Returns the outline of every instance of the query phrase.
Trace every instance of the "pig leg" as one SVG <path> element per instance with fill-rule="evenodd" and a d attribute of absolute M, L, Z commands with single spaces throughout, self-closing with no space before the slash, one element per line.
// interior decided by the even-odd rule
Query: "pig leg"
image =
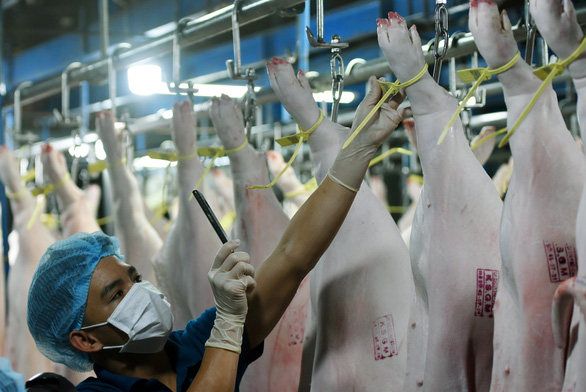
<path fill-rule="evenodd" d="M 472 151 L 482 166 L 487 162 L 491 155 L 495 147 L 496 143 L 496 138 L 493 137 L 479 146 Z M 477 141 L 494 134 L 496 130 L 494 126 L 484 126 L 478 136 L 473 139 L 471 143 L 471 147 Z"/>
<path fill-rule="evenodd" d="M 215 251 L 221 244 L 217 236 L 209 223 L 197 201 L 191 197 L 193 188 L 205 170 L 197 154 L 189 159 L 182 159 L 178 161 L 179 200 L 179 213 L 168 234 L 162 250 L 158 256 L 156 268 L 160 281 L 166 289 L 177 308 L 176 325 L 184 327 L 185 323 L 213 304 L 213 298 L 207 277 L 207 273 L 214 258 Z M 184 157 L 190 156 L 197 150 L 196 139 L 196 125 L 194 116 L 189 100 L 174 104 L 172 135 L 177 154 Z"/>
<path fill-rule="evenodd" d="M 110 112 L 98 113 L 96 120 L 96 128 L 107 155 L 108 171 L 112 183 L 111 188 L 114 220 L 116 236 L 120 240 L 121 250 L 129 264 L 135 266 L 144 279 L 157 284 L 152 264 L 153 256 L 162 248 L 162 241 L 145 216 L 142 197 L 140 193 L 136 179 L 123 160 L 125 156 L 125 149 L 122 139 L 122 133 L 116 130 L 114 126 L 115 119 Z"/>
<path fill-rule="evenodd" d="M 470 149 L 459 120 L 454 123 L 442 145 L 437 145 L 438 138 L 456 109 L 457 101 L 435 82 L 427 71 L 420 80 L 406 88 L 410 101 L 416 128 L 417 147 L 425 179 L 425 183 L 413 223 L 411 237 L 411 260 L 418 296 L 422 328 L 428 328 L 426 355 L 424 361 L 415 342 L 411 351 L 414 355 L 405 384 L 406 390 L 415 390 L 419 387 L 434 390 L 488 390 L 490 383 L 490 371 L 492 363 L 492 341 L 493 331 L 492 306 L 500 269 L 499 247 L 497 242 L 502 204 L 488 176 Z M 419 36 L 414 26 L 408 29 L 405 20 L 396 13 L 389 13 L 389 19 L 379 19 L 377 32 L 379 45 L 398 79 L 405 82 L 415 77 L 425 64 Z M 425 335 L 416 325 L 410 336 Z M 428 311 L 429 325 L 424 325 L 424 314 Z"/>
<path fill-rule="evenodd" d="M 310 389 L 317 391 L 328 390 L 398 390 L 402 387 L 407 364 L 407 328 L 409 320 L 409 307 L 413 293 L 413 289 L 408 252 L 396 226 L 386 209 L 367 186 L 362 186 L 338 234 L 310 276 L 311 306 L 315 315 L 308 330 L 315 328 L 315 349 Z M 302 72 L 296 77 L 290 64 L 282 60 L 275 59 L 267 64 L 272 88 L 294 120 L 304 129 L 311 128 L 320 116 L 308 82 Z M 325 119 L 309 138 L 313 163 L 318 183 L 324 179 L 341 146 L 350 133 L 349 129 Z"/>
<path fill-rule="evenodd" d="M 577 21 L 574 7 L 571 0 L 532 0 L 530 6 L 531 11 L 537 26 L 542 36 L 560 59 L 566 59 L 575 52 L 585 36 L 584 35 L 580 26 Z M 583 51 L 580 56 L 567 67 L 568 71 L 572 77 L 575 85 L 578 99 L 577 108 L 578 117 L 582 133 L 586 125 L 586 51 Z"/>
<path fill-rule="evenodd" d="M 494 362 L 491 386 L 493 390 L 560 390 L 564 379 L 565 352 L 555 345 L 552 329 L 551 301 L 558 283 L 574 275 L 576 271 L 575 235 L 578 206 L 586 172 L 586 165 L 582 155 L 564 124 L 554 90 L 549 85 L 509 142 L 515 165 L 504 206 L 500 237 L 503 266 L 503 274 L 495 308 Z M 479 50 L 490 67 L 494 69 L 507 63 L 518 50 L 506 11 L 499 15 L 497 5 L 491 1 L 472 1 L 470 10 L 469 26 Z M 532 72 L 532 68 L 523 61 L 518 61 L 512 68 L 497 76 L 502 83 L 508 112 L 507 124 L 510 129 L 527 105 L 542 82 Z"/>
<path fill-rule="evenodd" d="M 45 250 L 53 243 L 54 239 L 38 218 L 28 231 L 27 226 L 35 208 L 36 202 L 33 196 L 25 189 L 21 183 L 17 162 L 12 153 L 6 146 L 0 146 L 0 179 L 4 185 L 7 192 L 16 196 L 10 200 L 13 217 L 13 223 L 17 241 L 11 241 L 16 237 L 10 236 L 11 244 L 14 249 L 9 253 L 11 257 L 15 248 L 17 253 L 9 275 L 7 286 L 8 304 L 6 339 L 6 348 L 3 355 L 10 359 L 14 370 L 23 374 L 27 379 L 40 372 L 46 371 L 52 368 L 51 362 L 38 351 L 27 326 L 26 301 L 33 274 Z"/>
<path fill-rule="evenodd" d="M 78 188 L 72 180 L 69 179 L 55 189 L 61 217 L 61 224 L 64 237 L 66 238 L 78 232 L 89 232 L 100 231 L 91 204 L 82 190 Z M 55 185 L 60 184 L 68 174 L 65 159 L 62 153 L 54 149 L 49 144 L 45 144 L 42 148 L 41 160 L 51 183 Z"/>
<path fill-rule="evenodd" d="M 283 208 L 288 216 L 292 217 L 301 206 L 308 199 L 312 192 L 313 191 L 306 191 L 296 175 L 292 167 L 289 167 L 278 180 L 276 184 L 285 194 L 293 192 L 297 192 L 294 196 L 287 198 L 283 204 Z M 273 177 L 276 177 L 283 169 L 286 165 L 282 156 L 274 151 L 268 151 L 267 156 L 269 169 Z"/>
<path fill-rule="evenodd" d="M 269 255 L 280 238 L 289 221 L 271 189 L 248 189 L 249 186 L 269 183 L 269 179 L 265 156 L 256 152 L 249 144 L 239 151 L 229 154 L 233 179 L 237 218 L 235 224 L 237 236 L 242 240 L 242 249 L 250 254 L 251 263 L 256 267 Z M 251 365 L 243 379 L 243 390 L 252 391 L 278 390 L 283 391 L 297 391 L 298 387 L 301 359 L 303 332 L 307 311 L 307 304 L 309 300 L 309 286 L 305 280 L 278 325 L 265 342 L 265 355 Z M 245 143 L 245 136 L 242 115 L 239 108 L 229 98 L 223 94 L 221 98 L 212 98 L 211 117 L 220 139 L 227 150 L 234 149 Z"/>

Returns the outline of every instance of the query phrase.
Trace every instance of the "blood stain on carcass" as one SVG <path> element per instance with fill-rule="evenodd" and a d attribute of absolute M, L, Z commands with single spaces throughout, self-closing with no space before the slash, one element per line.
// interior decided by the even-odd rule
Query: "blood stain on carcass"
<path fill-rule="evenodd" d="M 543 241 L 550 280 L 553 283 L 557 283 L 575 276 L 577 272 L 577 260 L 575 248 L 573 245 L 569 244 L 562 245 L 547 241 Z"/>
<path fill-rule="evenodd" d="M 303 344 L 304 331 L 305 327 L 305 322 L 300 316 L 301 312 L 299 308 L 293 308 L 288 309 L 286 313 L 290 313 L 290 317 L 292 320 L 288 326 L 288 346 L 292 346 L 299 345 Z"/>
<path fill-rule="evenodd" d="M 477 269 L 476 278 L 476 293 L 475 316 L 480 317 L 486 317 L 493 318 L 493 309 L 498 286 L 499 275 L 499 271 L 488 269 Z"/>
<path fill-rule="evenodd" d="M 374 356 L 375 360 L 380 360 L 394 356 L 398 354 L 395 336 L 394 325 L 392 315 L 386 315 L 373 320 L 372 325 L 372 329 L 374 349 Z"/>

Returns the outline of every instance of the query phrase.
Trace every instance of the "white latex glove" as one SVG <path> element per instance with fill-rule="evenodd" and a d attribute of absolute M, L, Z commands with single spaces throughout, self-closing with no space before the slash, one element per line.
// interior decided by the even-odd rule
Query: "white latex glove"
<path fill-rule="evenodd" d="M 370 120 L 353 141 L 344 149 L 340 151 L 328 174 L 331 179 L 350 190 L 357 192 L 360 186 L 369 163 L 377 149 L 390 135 L 402 120 L 404 116 L 396 110 L 406 96 L 404 90 L 400 90 L 389 102 L 383 103 L 379 110 Z M 382 91 L 374 76 L 369 79 L 370 90 L 358 107 L 352 127 L 353 132 L 375 106 L 382 96 Z"/>
<path fill-rule="evenodd" d="M 208 277 L 211 284 L 216 306 L 216 318 L 209 338 L 206 343 L 206 347 L 220 348 L 240 353 L 244 324 L 248 308 L 246 293 L 257 285 L 254 279 L 254 268 L 249 262 L 249 254 L 242 252 L 234 252 L 240 244 L 239 240 L 228 242 L 221 247 L 209 272 Z"/>

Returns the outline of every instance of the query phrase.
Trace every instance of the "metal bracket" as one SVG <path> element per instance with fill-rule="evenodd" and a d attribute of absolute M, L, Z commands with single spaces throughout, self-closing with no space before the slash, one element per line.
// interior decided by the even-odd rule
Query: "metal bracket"
<path fill-rule="evenodd" d="M 118 43 L 112 51 L 108 57 L 108 77 L 109 93 L 109 97 L 111 104 L 111 111 L 114 117 L 118 116 L 117 115 L 117 110 L 116 99 L 117 85 L 115 64 L 115 60 L 120 53 L 127 50 L 131 49 L 132 45 L 128 43 Z"/>
<path fill-rule="evenodd" d="M 62 104 L 61 119 L 58 118 L 58 121 L 66 125 L 79 125 L 77 121 L 74 120 L 69 117 L 70 94 L 69 81 L 69 73 L 76 69 L 81 68 L 82 63 L 78 62 L 73 62 L 67 66 L 61 75 Z"/>
<path fill-rule="evenodd" d="M 328 43 L 324 41 L 324 9 L 323 0 L 317 0 L 316 7 L 317 31 L 317 39 L 316 37 L 308 26 L 306 26 L 306 32 L 308 40 L 311 46 L 318 48 L 337 48 L 341 49 L 349 47 L 349 43 L 340 42 L 340 40 L 336 41 L 332 37 L 332 42 Z"/>
<path fill-rule="evenodd" d="M 21 91 L 26 88 L 30 87 L 34 84 L 30 81 L 26 81 L 19 84 L 14 93 L 14 129 L 15 135 L 22 135 L 22 110 L 21 95 Z"/>
<path fill-rule="evenodd" d="M 226 64 L 229 75 L 232 80 L 245 80 L 250 81 L 257 80 L 258 78 L 253 68 L 249 68 L 243 73 L 242 73 L 240 36 L 238 18 L 239 7 L 244 0 L 236 0 L 234 3 L 232 13 L 232 26 L 233 38 L 234 60 L 227 60 Z"/>
<path fill-rule="evenodd" d="M 180 39 L 184 29 L 189 22 L 193 20 L 192 18 L 186 17 L 178 21 L 173 38 L 173 52 L 172 56 L 173 60 L 172 69 L 173 87 L 171 83 L 167 83 L 169 91 L 178 94 L 183 93 L 187 93 L 190 100 L 193 104 L 193 94 L 198 92 L 199 90 L 192 87 L 191 83 L 188 83 L 188 88 L 180 88 L 180 63 L 181 59 L 180 54 L 181 50 L 180 43 Z"/>
<path fill-rule="evenodd" d="M 251 142 L 251 129 L 256 117 L 256 107 L 257 103 L 256 98 L 254 82 L 258 78 L 253 67 L 248 67 L 243 73 L 241 61 L 241 45 L 238 18 L 238 14 L 240 6 L 243 0 L 236 0 L 233 5 L 232 16 L 233 47 L 234 49 L 234 60 L 226 60 L 226 66 L 231 80 L 247 80 L 247 93 L 244 104 L 244 116 L 247 138 Z"/>

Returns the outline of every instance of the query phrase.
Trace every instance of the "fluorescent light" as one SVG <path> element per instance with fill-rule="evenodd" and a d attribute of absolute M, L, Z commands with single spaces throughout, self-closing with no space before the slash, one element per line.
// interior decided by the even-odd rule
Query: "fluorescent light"
<path fill-rule="evenodd" d="M 104 150 L 102 141 L 100 139 L 96 141 L 94 146 L 96 158 L 99 160 L 104 160 L 106 159 L 106 155 L 105 150 Z"/>
<path fill-rule="evenodd" d="M 149 64 L 142 65 L 137 65 L 129 67 L 127 71 L 129 88 L 131 92 L 137 95 L 151 95 L 156 93 L 164 83 L 162 81 L 162 72 L 160 66 Z"/>
<path fill-rule="evenodd" d="M 89 153 L 90 148 L 89 144 L 84 144 L 77 146 L 73 145 L 68 150 L 70 155 L 76 158 L 86 157 Z"/>
<path fill-rule="evenodd" d="M 226 95 L 232 98 L 242 98 L 247 92 L 247 86 L 208 84 L 197 84 L 192 86 L 192 88 L 199 90 L 192 95 L 196 96 L 211 97 L 215 96 Z M 159 82 L 157 83 L 149 83 L 148 80 L 155 80 L 156 76 L 147 76 L 139 82 L 136 75 L 132 76 L 136 78 L 131 83 L 130 68 L 129 71 L 129 88 L 134 94 L 141 95 L 151 95 L 155 94 L 166 95 L 175 95 L 175 92 L 170 92 L 166 83 L 160 81 L 160 77 L 158 78 Z M 188 87 L 187 83 L 182 83 L 178 86 L 185 89 Z M 172 114 L 165 114 L 164 112 L 163 116 L 169 116 L 163 118 L 172 118 Z M 255 92 L 260 91 L 260 87 L 255 87 Z M 180 95 L 187 96 L 187 93 L 180 93 Z M 170 87 L 174 87 L 172 83 Z"/>
<path fill-rule="evenodd" d="M 155 159 L 151 159 L 151 158 L 147 156 L 142 156 L 144 157 L 137 158 L 133 160 L 133 165 L 136 170 L 140 170 L 145 168 L 148 169 L 154 169 L 165 168 L 169 166 L 169 162 L 164 160 Z M 176 166 L 177 162 L 171 162 L 171 166 Z"/>
<path fill-rule="evenodd" d="M 322 102 L 324 101 L 328 103 L 333 103 L 333 99 L 332 92 L 330 91 L 323 91 L 325 92 L 314 93 L 313 96 L 316 102 Z M 352 102 L 355 98 L 355 94 L 351 92 L 345 90 L 342 94 L 340 102 L 343 103 L 348 103 Z"/>
<path fill-rule="evenodd" d="M 173 111 L 171 110 L 167 110 L 163 112 L 161 116 L 162 118 L 168 120 L 173 118 Z"/>
<path fill-rule="evenodd" d="M 167 23 L 149 30 L 144 33 L 145 36 L 149 38 L 157 38 L 162 36 L 175 30 L 177 25 L 176 22 L 172 21 L 172 22 Z"/>

